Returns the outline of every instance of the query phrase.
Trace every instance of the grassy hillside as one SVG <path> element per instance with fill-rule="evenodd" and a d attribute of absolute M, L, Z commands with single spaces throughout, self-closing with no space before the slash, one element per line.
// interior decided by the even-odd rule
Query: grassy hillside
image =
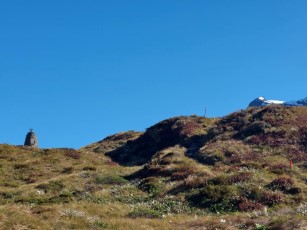
<path fill-rule="evenodd" d="M 215 119 L 193 116 L 172 118 L 161 122 L 149 128 L 143 133 L 131 131 L 113 135 L 79 150 L 67 149 L 38 149 L 5 145 L 0 145 L 0 229 L 304 229 L 307 225 L 307 107 L 296 107 L 269 106 L 261 108 L 252 108 L 231 114 L 223 118 Z"/>

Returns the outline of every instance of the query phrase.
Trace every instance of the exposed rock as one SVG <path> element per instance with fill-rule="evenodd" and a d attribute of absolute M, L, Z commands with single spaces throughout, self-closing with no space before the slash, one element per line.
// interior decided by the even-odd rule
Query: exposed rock
<path fill-rule="evenodd" d="M 250 103 L 249 106 L 250 107 L 258 107 L 263 106 L 265 99 L 264 97 L 259 97 L 257 98 Z"/>

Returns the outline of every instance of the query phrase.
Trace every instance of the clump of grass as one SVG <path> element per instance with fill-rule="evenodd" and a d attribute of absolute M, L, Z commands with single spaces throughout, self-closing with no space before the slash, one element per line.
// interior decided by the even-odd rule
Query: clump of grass
<path fill-rule="evenodd" d="M 270 124 L 267 123 L 263 121 L 256 121 L 249 124 L 241 129 L 237 135 L 238 136 L 242 138 L 245 138 L 249 136 L 262 134 L 264 133 L 266 129 L 271 127 Z"/>
<path fill-rule="evenodd" d="M 148 193 L 153 196 L 155 196 L 162 192 L 163 190 L 163 185 L 159 179 L 155 177 L 148 177 L 141 181 L 140 185 L 139 183 L 139 188 L 144 191 Z"/>
<path fill-rule="evenodd" d="M 24 169 L 28 169 L 29 167 L 29 165 L 28 164 L 18 163 L 16 164 L 14 164 L 13 168 L 16 170 Z"/>
<path fill-rule="evenodd" d="M 134 217 L 138 217 L 156 218 L 165 216 L 169 214 L 178 214 L 191 213 L 193 212 L 191 207 L 189 207 L 187 203 L 170 196 L 166 196 L 162 198 L 151 198 L 145 201 L 139 202 L 134 204 L 130 204 L 133 210 L 128 216 L 133 215 Z M 143 215 L 139 212 L 144 212 L 145 214 Z M 150 216 L 154 213 L 154 217 Z"/>
<path fill-rule="evenodd" d="M 97 220 L 92 223 L 91 224 L 96 228 L 108 228 L 109 225 L 106 223 L 100 220 Z"/>
<path fill-rule="evenodd" d="M 283 163 L 279 163 L 277 164 L 271 165 L 269 168 L 269 169 L 272 173 L 279 174 L 279 175 L 285 173 L 289 167 L 289 166 Z"/>
<path fill-rule="evenodd" d="M 96 167 L 90 166 L 85 166 L 85 168 L 84 166 L 82 170 L 87 171 L 96 171 L 97 170 Z"/>
<path fill-rule="evenodd" d="M 182 180 L 188 178 L 189 176 L 194 174 L 195 172 L 195 168 L 192 167 L 194 166 L 188 165 L 183 165 L 182 167 L 178 167 L 174 173 L 172 173 L 171 178 L 173 180 Z"/>
<path fill-rule="evenodd" d="M 199 188 L 203 187 L 207 184 L 207 180 L 204 176 L 190 175 L 184 180 L 184 186 L 187 188 Z"/>
<path fill-rule="evenodd" d="M 219 141 L 220 140 L 213 142 L 209 143 L 200 148 L 195 157 L 198 161 L 204 164 L 212 165 L 216 165 L 218 163 L 223 163 L 228 165 L 232 165 L 234 163 L 240 163 L 250 161 L 254 161 L 259 158 L 259 154 L 254 153 L 248 145 L 243 142 L 239 140 L 227 140 Z"/>
<path fill-rule="evenodd" d="M 193 193 L 187 197 L 190 202 L 194 205 L 209 209 L 210 210 L 214 212 L 228 212 L 235 211 L 236 209 L 235 204 L 235 200 L 234 198 L 238 196 L 238 190 L 235 186 L 225 185 L 209 185 L 204 188 L 199 190 L 195 193 L 193 195 Z"/>
<path fill-rule="evenodd" d="M 45 193 L 50 192 L 58 192 L 65 188 L 65 184 L 64 186 L 63 182 L 59 181 L 52 181 L 46 184 L 40 184 L 35 187 L 37 189 L 44 191 Z"/>
<path fill-rule="evenodd" d="M 62 173 L 67 174 L 69 174 L 73 172 L 73 167 L 64 167 L 62 171 Z"/>
<path fill-rule="evenodd" d="M 120 185 L 128 183 L 128 181 L 122 177 L 117 175 L 97 175 L 95 181 L 96 179 L 96 184 L 101 184 L 116 185 Z"/>
<path fill-rule="evenodd" d="M 164 213 L 162 213 L 158 211 L 147 208 L 138 208 L 134 210 L 128 214 L 128 217 L 133 218 L 141 217 L 146 218 L 161 218 L 163 214 Z"/>
<path fill-rule="evenodd" d="M 44 197 L 25 197 L 18 199 L 14 202 L 24 204 L 39 205 L 43 204 L 60 203 L 67 203 L 69 202 L 65 199 L 60 199 L 57 197 L 48 198 Z"/>
<path fill-rule="evenodd" d="M 52 212 L 54 210 L 50 207 L 42 206 L 35 206 L 31 208 L 31 212 L 34 214 L 38 214 L 37 215 L 48 212 Z"/>

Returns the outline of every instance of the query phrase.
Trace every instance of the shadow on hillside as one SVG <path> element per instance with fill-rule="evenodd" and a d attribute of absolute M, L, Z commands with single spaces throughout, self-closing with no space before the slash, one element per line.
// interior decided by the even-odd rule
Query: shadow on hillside
<path fill-rule="evenodd" d="M 150 161 L 153 155 L 163 149 L 176 144 L 176 140 L 169 138 L 164 138 L 163 141 L 158 140 L 146 133 L 135 140 L 128 142 L 122 146 L 110 152 L 106 153 L 107 156 L 111 157 L 111 159 L 121 165 L 126 166 L 131 166 L 142 165 Z"/>
<path fill-rule="evenodd" d="M 153 156 L 162 150 L 177 145 L 187 148 L 189 152 L 197 151 L 210 136 L 206 134 L 198 134 L 201 129 L 206 129 L 208 120 L 204 117 L 177 117 L 165 120 L 147 129 L 146 132 L 136 139 L 128 141 L 123 145 L 105 154 L 108 156 L 115 162 L 121 165 L 128 166 L 142 165 L 150 161 Z"/>
<path fill-rule="evenodd" d="M 182 139 L 175 135 L 163 135 L 163 138 L 155 138 L 147 133 L 146 133 L 141 136 L 135 140 L 129 141 L 122 146 L 105 154 L 108 156 L 115 162 L 123 166 L 135 166 L 142 165 L 147 163 L 151 160 L 153 156 L 164 149 L 178 145 L 182 146 L 188 149 L 187 156 L 193 158 L 193 153 L 198 151 L 207 139 L 207 135 L 199 136 L 193 136 L 188 138 Z"/>

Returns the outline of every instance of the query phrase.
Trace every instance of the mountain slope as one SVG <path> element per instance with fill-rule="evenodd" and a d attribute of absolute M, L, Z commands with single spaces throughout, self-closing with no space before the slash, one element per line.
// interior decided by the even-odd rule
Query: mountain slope
<path fill-rule="evenodd" d="M 157 190 L 160 196 L 173 195 L 180 197 L 191 205 L 197 207 L 214 212 L 245 211 L 258 211 L 268 207 L 278 214 L 278 207 L 282 206 L 294 208 L 301 203 L 306 202 L 307 188 L 307 107 L 288 107 L 273 105 L 259 108 L 252 108 L 231 114 L 225 117 L 213 120 L 197 117 L 180 117 L 166 120 L 150 128 L 138 138 L 121 147 L 116 150 L 105 154 L 120 164 L 129 165 L 132 158 L 132 166 L 136 161 L 130 156 L 136 156 L 141 160 L 136 163 L 145 163 L 142 169 L 127 178 L 141 180 L 141 187 L 144 191 Z M 190 130 L 183 133 L 182 130 Z"/>
<path fill-rule="evenodd" d="M 168 229 L 301 229 L 307 226 L 306 216 L 307 210 L 307 107 L 287 107 L 280 105 L 270 105 L 263 107 L 253 107 L 219 118 L 207 118 L 195 116 L 170 118 L 150 127 L 144 133 L 131 131 L 113 135 L 77 150 L 69 149 L 40 149 L 18 146 L 0 145 L 0 229 Z"/>

